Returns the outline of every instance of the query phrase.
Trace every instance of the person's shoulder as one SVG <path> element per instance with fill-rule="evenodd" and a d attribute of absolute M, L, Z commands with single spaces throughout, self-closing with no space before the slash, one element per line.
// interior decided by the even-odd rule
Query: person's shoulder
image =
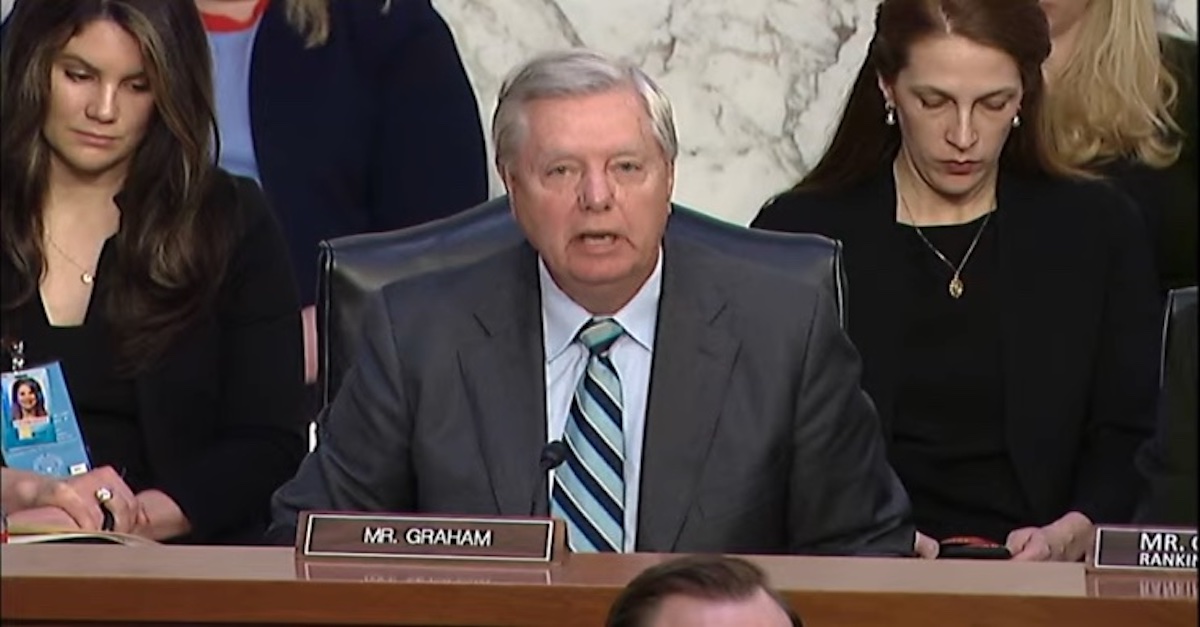
<path fill-rule="evenodd" d="M 331 9 L 334 14 L 350 17 L 357 19 L 390 20 L 400 19 L 419 14 L 432 9 L 431 0 L 332 0 Z"/>
<path fill-rule="evenodd" d="M 830 193 L 792 188 L 774 196 L 767 201 L 752 222 L 752 227 L 769 230 L 794 231 L 793 224 L 828 211 L 836 201 L 836 195 Z"/>
<path fill-rule="evenodd" d="M 675 254 L 683 257 L 678 265 L 709 283 L 730 302 L 747 311 L 758 312 L 774 309 L 788 309 L 799 302 L 810 301 L 822 288 L 811 273 L 797 272 L 795 268 L 785 268 L 760 261 L 752 260 L 702 244 L 681 239 L 669 242 L 671 247 L 668 255 Z"/>
<path fill-rule="evenodd" d="M 455 263 L 433 270 L 422 269 L 385 285 L 380 291 L 374 305 L 374 315 L 367 320 L 384 320 L 402 351 L 417 363 L 435 360 L 453 347 L 480 337 L 482 315 L 496 314 L 495 320 L 517 320 L 521 311 L 528 307 L 536 307 L 537 291 L 536 255 L 523 244 L 512 244 L 468 263 Z"/>
<path fill-rule="evenodd" d="M 215 167 L 208 177 L 207 187 L 192 235 L 203 240 L 211 259 L 221 261 L 214 267 L 219 297 L 214 305 L 221 316 L 244 312 L 250 296 L 267 297 L 273 303 L 294 301 L 294 308 L 299 307 L 285 240 L 277 218 L 270 208 L 258 183 L 251 179 L 234 175 Z"/>
<path fill-rule="evenodd" d="M 209 219 L 216 221 L 218 230 L 243 236 L 273 219 L 264 194 L 258 183 L 252 179 L 234 175 L 220 168 L 214 168 L 205 202 L 204 212 Z"/>
<path fill-rule="evenodd" d="M 1042 185 L 1048 195 L 1055 199 L 1064 201 L 1064 205 L 1072 210 L 1081 212 L 1099 210 L 1112 212 L 1128 210 L 1133 202 L 1112 177 L 1097 177 L 1093 178 L 1060 176 L 1034 178 L 1036 183 Z"/>
<path fill-rule="evenodd" d="M 335 0 L 331 6 L 332 29 L 345 33 L 352 44 L 382 51 L 388 49 L 417 32 L 437 13 L 429 0 Z"/>
<path fill-rule="evenodd" d="M 683 255 L 673 270 L 691 273 L 692 280 L 664 282 L 664 298 L 685 298 L 695 306 L 710 307 L 712 312 L 719 312 L 713 322 L 726 333 L 744 344 L 754 356 L 750 359 L 781 363 L 803 353 L 811 338 L 812 326 L 825 311 L 840 315 L 838 287 L 820 272 L 808 272 L 745 258 L 689 241 L 682 246 L 676 245 L 674 253 Z M 698 293 L 688 296 L 666 294 L 669 285 L 678 290 L 696 289 Z"/>
<path fill-rule="evenodd" d="M 1115 179 L 1110 177 L 1091 178 L 1039 175 L 1018 177 L 1020 184 L 1024 189 L 1006 210 L 1018 209 L 1037 213 L 1039 221 L 1046 225 L 1081 233 L 1090 228 L 1134 234 L 1146 227 L 1134 201 Z"/>
<path fill-rule="evenodd" d="M 755 229 L 799 233 L 818 233 L 836 237 L 847 224 L 861 222 L 861 214 L 872 210 L 873 193 L 881 182 L 874 179 L 854 188 L 842 189 L 820 189 L 796 187 L 780 193 L 769 200 L 750 224 Z"/>
<path fill-rule="evenodd" d="M 245 206 L 244 211 L 253 212 L 262 212 L 265 208 L 265 199 L 260 185 L 254 180 L 248 177 L 233 174 L 225 170 L 217 168 L 214 175 L 214 186 L 223 192 L 238 204 Z"/>
<path fill-rule="evenodd" d="M 388 283 L 381 290 L 387 308 L 403 309 L 414 314 L 425 313 L 436 317 L 447 311 L 458 311 L 504 291 L 517 282 L 522 272 L 529 272 L 536 277 L 536 256 L 523 240 L 499 248 L 467 263 L 460 263 L 447 256 L 447 265 L 430 270 L 422 270 Z"/>

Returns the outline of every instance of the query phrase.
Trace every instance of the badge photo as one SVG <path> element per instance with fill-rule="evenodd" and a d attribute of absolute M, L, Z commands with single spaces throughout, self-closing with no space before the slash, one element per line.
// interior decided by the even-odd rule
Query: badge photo
<path fill-rule="evenodd" d="M 56 362 L 48 364 L 0 374 L 0 414 L 3 423 L 0 429 L 0 446 L 5 464 L 10 467 L 63 477 L 87 472 L 90 468 L 87 452 L 77 421 L 60 364 Z"/>
<path fill-rule="evenodd" d="M 56 440 L 54 426 L 51 417 L 46 391 L 49 387 L 46 383 L 45 370 L 40 368 L 25 371 L 12 377 L 11 383 L 6 382 L 4 388 L 7 393 L 5 408 L 7 409 L 4 436 L 7 450 L 31 445 L 52 443 Z"/>

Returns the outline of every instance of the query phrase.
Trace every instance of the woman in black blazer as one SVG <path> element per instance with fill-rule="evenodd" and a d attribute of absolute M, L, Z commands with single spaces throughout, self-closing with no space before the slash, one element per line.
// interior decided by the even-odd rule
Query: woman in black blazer
<path fill-rule="evenodd" d="M 798 187 L 774 199 L 752 223 L 757 228 L 823 234 L 844 242 L 847 279 L 848 330 L 864 358 L 864 382 L 885 423 L 891 461 L 912 497 L 923 555 L 937 552 L 930 539 L 975 535 L 1006 546 L 1019 559 L 1076 560 L 1083 556 L 1094 523 L 1127 522 L 1139 492 L 1133 453 L 1150 432 L 1155 398 L 1158 319 L 1153 269 L 1141 222 L 1124 197 L 1102 184 L 1072 179 L 1074 171 L 1046 149 L 1038 130 L 1042 90 L 1040 67 L 1049 50 L 1046 22 L 1036 0 L 978 0 L 940 3 L 940 12 L 917 0 L 885 0 L 878 10 L 875 36 L 828 152 Z"/>
<path fill-rule="evenodd" d="M 305 452 L 305 422 L 299 411 L 302 389 L 302 353 L 299 303 L 284 239 L 256 184 L 221 172 L 213 163 L 213 98 L 205 38 L 193 0 L 113 0 L 109 2 L 19 2 L 14 10 L 0 60 L 0 173 L 5 183 L 0 189 L 0 294 L 3 333 L 16 369 L 59 361 L 94 471 L 67 483 L 89 497 L 93 516 L 72 515 L 58 508 L 29 509 L 11 517 L 69 528 L 100 518 L 103 498 L 114 515 L 114 529 L 155 539 L 207 543 L 253 540 L 262 534 L 270 493 L 294 473 Z"/>

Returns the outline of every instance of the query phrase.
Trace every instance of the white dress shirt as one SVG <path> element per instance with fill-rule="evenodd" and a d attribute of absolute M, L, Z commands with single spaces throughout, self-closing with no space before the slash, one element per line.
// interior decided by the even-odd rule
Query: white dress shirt
<path fill-rule="evenodd" d="M 612 346 L 609 356 L 620 380 L 623 404 L 624 468 L 624 552 L 633 552 L 636 542 L 642 448 L 662 274 L 662 251 L 660 247 L 655 269 L 634 297 L 613 317 L 626 331 Z M 559 288 L 539 257 L 539 273 L 544 345 L 546 388 L 547 442 L 562 439 L 573 396 L 586 368 L 589 352 L 576 338 L 583 326 L 595 316 L 575 302 Z M 552 491 L 554 483 L 552 470 L 547 491 Z"/>

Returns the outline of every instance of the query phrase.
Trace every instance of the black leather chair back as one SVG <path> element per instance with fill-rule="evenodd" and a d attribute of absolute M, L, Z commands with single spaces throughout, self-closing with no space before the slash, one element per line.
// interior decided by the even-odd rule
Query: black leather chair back
<path fill-rule="evenodd" d="M 1197 286 L 1190 286 L 1172 290 L 1168 293 L 1163 324 L 1162 342 L 1160 352 L 1160 387 L 1162 386 L 1168 352 L 1173 343 L 1172 328 L 1178 326 L 1180 320 L 1185 316 L 1196 317 L 1198 313 L 1197 304 Z"/>
<path fill-rule="evenodd" d="M 317 315 L 321 403 L 326 406 L 334 397 L 353 360 L 361 332 L 359 325 L 362 309 L 370 295 L 388 283 L 437 270 L 469 264 L 524 239 L 510 212 L 507 197 L 499 197 L 466 211 L 434 222 L 395 231 L 348 236 L 321 242 L 319 256 Z M 747 229 L 675 204 L 668 226 L 668 231 L 731 255 L 779 268 L 786 268 L 825 288 L 835 296 L 841 320 L 845 321 L 844 301 L 845 285 L 840 243 L 819 235 L 779 233 Z"/>

